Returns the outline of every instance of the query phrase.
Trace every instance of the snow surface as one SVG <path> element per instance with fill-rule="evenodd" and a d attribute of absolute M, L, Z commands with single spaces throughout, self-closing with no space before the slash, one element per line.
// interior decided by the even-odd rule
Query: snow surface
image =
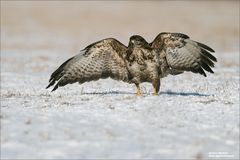
<path fill-rule="evenodd" d="M 152 96 L 153 90 L 151 84 L 145 83 L 141 85 L 143 96 L 136 98 L 134 85 L 108 79 L 91 82 L 80 85 L 75 84 L 62 87 L 52 93 L 45 89 L 50 75 L 60 64 L 70 56 L 65 54 L 57 54 L 44 50 L 31 54 L 10 50 L 2 52 L 1 65 L 1 158 L 10 158 L 33 159 L 37 158 L 46 159 L 78 158 L 85 159 L 94 158 L 101 159 L 115 158 L 128 159 L 150 158 L 159 159 L 197 159 L 208 158 L 212 154 L 223 154 L 221 158 L 239 159 L 239 53 L 227 53 L 215 54 L 219 61 L 214 69 L 215 74 L 208 74 L 207 78 L 197 74 L 187 73 L 162 79 L 160 96 Z"/>

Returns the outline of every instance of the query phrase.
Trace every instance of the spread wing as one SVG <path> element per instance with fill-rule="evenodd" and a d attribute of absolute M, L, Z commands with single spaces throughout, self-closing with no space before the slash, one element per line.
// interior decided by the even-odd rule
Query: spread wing
<path fill-rule="evenodd" d="M 160 58 L 164 59 L 165 60 L 167 65 L 174 70 L 185 71 L 190 71 L 195 73 L 199 73 L 205 76 L 206 78 L 206 72 L 205 74 L 204 70 L 210 72 L 210 73 L 214 73 L 211 67 L 214 67 L 214 62 L 217 62 L 217 59 L 209 52 L 214 52 L 214 50 L 209 47 L 208 46 L 198 42 L 191 40 L 187 35 L 179 33 L 169 33 L 163 32 L 158 35 L 150 45 L 154 48 L 157 49 L 160 54 Z"/>
<path fill-rule="evenodd" d="M 110 77 L 117 80 L 128 81 L 128 72 L 125 63 L 124 59 L 126 54 L 127 47 L 115 39 L 109 38 L 110 39 L 105 39 L 94 43 L 88 46 L 77 55 L 69 59 L 60 66 L 57 70 L 53 72 L 50 78 L 48 88 L 56 83 L 52 91 L 56 90 L 59 86 L 63 86 L 67 84 L 71 84 L 77 82 L 81 84 L 88 81 L 97 80 L 101 78 L 106 78 Z"/>

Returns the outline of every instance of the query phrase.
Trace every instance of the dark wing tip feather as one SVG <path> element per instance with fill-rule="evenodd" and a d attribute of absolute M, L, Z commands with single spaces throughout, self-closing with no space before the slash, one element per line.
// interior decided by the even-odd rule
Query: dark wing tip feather
<path fill-rule="evenodd" d="M 55 81 L 56 80 L 52 80 L 46 88 L 47 90 L 50 86 L 54 85 Z"/>
<path fill-rule="evenodd" d="M 217 62 L 217 58 L 210 53 L 204 49 L 201 48 L 201 53 L 210 59 L 215 62 Z"/>
<path fill-rule="evenodd" d="M 214 62 L 213 64 L 212 60 L 207 57 L 203 55 L 201 55 L 201 61 L 212 67 L 214 67 Z"/>
<path fill-rule="evenodd" d="M 53 72 L 50 78 L 49 82 L 55 78 L 53 77 L 55 77 L 60 73 L 61 73 L 63 69 L 69 61 L 73 59 L 75 57 L 72 57 L 70 58 L 61 65 L 57 70 Z"/>
<path fill-rule="evenodd" d="M 199 42 L 194 41 L 199 45 L 199 46 L 211 52 L 215 52 L 213 49 L 206 45 Z"/>
<path fill-rule="evenodd" d="M 200 64 L 202 68 L 203 69 L 211 73 L 215 73 L 214 72 L 211 68 L 212 67 L 214 67 L 214 62 L 217 62 L 217 58 L 210 53 L 209 54 L 209 50 L 211 52 L 215 52 L 214 50 L 206 45 L 199 42 L 196 42 L 200 48 L 201 50 L 201 60 Z M 204 76 L 206 77 L 205 74 Z"/>
<path fill-rule="evenodd" d="M 58 87 L 58 82 L 54 87 L 51 92 L 55 91 Z"/>
<path fill-rule="evenodd" d="M 205 77 L 207 77 L 207 76 L 203 69 L 200 67 L 198 70 L 199 73 Z"/>
<path fill-rule="evenodd" d="M 203 66 L 203 69 L 211 73 L 215 73 L 213 71 L 206 63 L 202 62 L 201 65 L 202 68 Z"/>
<path fill-rule="evenodd" d="M 57 70 L 53 72 L 50 78 L 49 83 L 49 84 L 46 88 L 46 89 L 54 85 L 56 81 L 60 78 L 59 75 L 60 74 L 61 74 L 64 68 L 70 60 L 71 60 L 75 57 L 71 57 L 71 58 L 64 62 Z M 56 90 L 58 87 L 58 85 L 56 85 L 52 91 Z"/>

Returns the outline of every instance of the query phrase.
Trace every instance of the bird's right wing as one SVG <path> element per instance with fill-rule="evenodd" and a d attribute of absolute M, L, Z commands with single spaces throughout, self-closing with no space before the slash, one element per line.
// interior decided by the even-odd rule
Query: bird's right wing
<path fill-rule="evenodd" d="M 55 84 L 56 83 L 52 91 L 56 90 L 59 86 L 63 86 L 67 84 L 71 84 L 76 82 L 83 83 L 88 81 L 97 80 L 101 78 L 106 78 L 110 77 L 117 80 L 128 81 L 128 71 L 124 60 L 126 56 L 127 47 L 115 39 L 109 38 L 110 39 L 105 39 L 94 43 L 88 46 L 77 55 L 69 59 L 60 66 L 56 71 L 52 73 L 47 88 Z"/>
<path fill-rule="evenodd" d="M 159 34 L 151 44 L 151 47 L 157 49 L 160 54 L 160 59 L 162 55 L 162 57 L 169 67 L 177 71 L 190 71 L 195 73 L 199 73 L 206 77 L 206 72 L 205 74 L 204 70 L 210 72 L 210 73 L 214 73 L 210 67 L 214 67 L 214 62 L 217 62 L 217 59 L 210 53 L 208 52 L 214 52 L 214 50 L 207 46 L 201 43 L 191 40 L 187 35 L 179 33 L 166 33 L 164 32 Z"/>

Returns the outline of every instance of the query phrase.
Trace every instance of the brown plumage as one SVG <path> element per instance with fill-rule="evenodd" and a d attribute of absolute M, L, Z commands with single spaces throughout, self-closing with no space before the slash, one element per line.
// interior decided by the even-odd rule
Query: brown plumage
<path fill-rule="evenodd" d="M 128 81 L 128 73 L 125 62 L 127 47 L 115 39 L 109 38 L 110 39 L 105 39 L 94 43 L 88 46 L 84 49 L 77 55 L 69 59 L 65 62 L 54 72 L 52 74 L 50 78 L 48 88 L 53 85 L 57 82 L 52 91 L 56 90 L 60 86 L 64 86 L 67 84 L 71 84 L 77 82 L 81 84 L 88 81 L 98 80 L 101 78 L 106 78 L 110 77 L 117 80 Z"/>
<path fill-rule="evenodd" d="M 56 90 L 60 86 L 77 82 L 81 84 L 88 81 L 97 80 L 101 78 L 107 78 L 109 77 L 116 80 L 121 80 L 128 83 L 134 83 L 137 88 L 137 95 L 141 94 L 139 85 L 144 82 L 149 82 L 153 84 L 155 96 L 159 92 L 160 84 L 160 79 L 170 74 L 175 75 L 183 73 L 185 71 L 190 71 L 195 73 L 199 73 L 206 76 L 205 70 L 213 74 L 212 68 L 217 60 L 210 52 L 214 52 L 211 48 L 201 43 L 191 40 L 187 35 L 179 33 L 161 33 L 154 39 L 152 43 L 149 43 L 142 37 L 138 35 L 131 36 L 127 47 L 115 39 L 111 38 L 105 39 L 94 43 L 88 46 L 77 55 L 64 62 L 55 72 L 53 72 L 50 78 L 48 87 L 55 85 L 52 91 Z"/>
<path fill-rule="evenodd" d="M 130 82 L 135 84 L 137 88 L 137 95 L 141 94 L 139 85 L 143 82 L 151 82 L 154 88 L 154 94 L 157 94 L 159 90 L 160 84 L 159 69 L 160 71 L 159 57 L 146 40 L 142 37 L 138 35 L 133 35 L 135 36 L 130 37 L 127 54 L 126 61 L 127 66 L 131 79 L 129 79 Z"/>
<path fill-rule="evenodd" d="M 181 73 L 182 72 L 186 71 L 190 71 L 194 73 L 199 73 L 206 77 L 207 76 L 205 72 L 206 71 L 212 73 L 214 73 L 210 67 L 214 67 L 214 62 L 217 62 L 217 58 L 208 52 L 214 52 L 214 50 L 207 46 L 201 43 L 191 40 L 187 35 L 179 33 L 167 33 L 163 32 L 158 35 L 150 45 L 159 55 L 160 56 L 161 72 L 161 77 L 165 77 L 169 74 L 173 74 L 177 72 Z"/>

